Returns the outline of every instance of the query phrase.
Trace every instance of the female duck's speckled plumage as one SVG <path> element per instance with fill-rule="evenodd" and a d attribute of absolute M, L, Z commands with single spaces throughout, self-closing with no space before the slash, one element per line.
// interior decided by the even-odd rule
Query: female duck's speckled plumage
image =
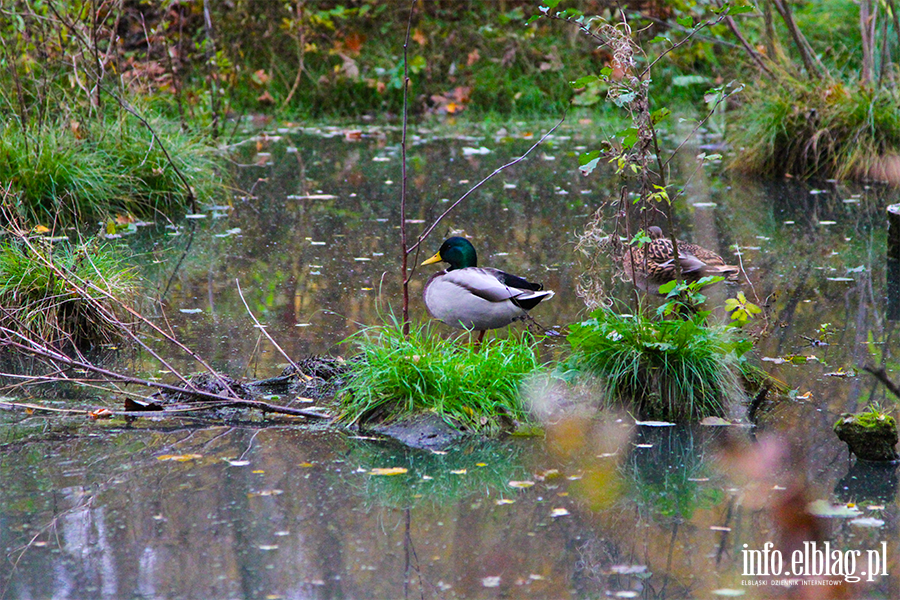
<path fill-rule="evenodd" d="M 430 314 L 435 318 L 451 326 L 481 331 L 480 340 L 485 330 L 500 328 L 525 317 L 526 313 L 542 301 L 553 297 L 554 291 L 543 290 L 543 286 L 493 268 L 478 267 L 475 249 L 467 239 L 459 237 L 451 237 L 444 242 L 436 254 L 421 264 L 425 265 L 444 261 L 450 265 L 447 269 L 433 274 L 426 283 L 423 292 L 423 299 Z"/>
<path fill-rule="evenodd" d="M 651 240 L 642 247 L 629 249 L 623 254 L 622 265 L 626 275 L 641 289 L 657 293 L 660 286 L 676 279 L 673 241 L 663 236 L 661 228 L 652 225 L 647 231 Z M 716 276 L 731 277 L 739 273 L 739 267 L 726 264 L 723 258 L 717 254 L 698 245 L 677 240 L 683 280 L 693 282 L 707 276 Z"/>

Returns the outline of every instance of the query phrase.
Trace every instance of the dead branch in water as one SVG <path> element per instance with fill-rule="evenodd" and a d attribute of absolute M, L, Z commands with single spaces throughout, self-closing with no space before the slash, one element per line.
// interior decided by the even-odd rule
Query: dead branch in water
<path fill-rule="evenodd" d="M 249 398 L 251 392 L 246 385 L 218 372 L 193 350 L 177 339 L 171 329 L 165 330 L 103 286 L 103 276 L 93 263 L 93 259 L 87 252 L 83 258 L 91 264 L 100 281 L 94 283 L 55 261 L 51 252 L 43 251 L 29 233 L 22 228 L 8 210 L 2 210 L 9 223 L 3 232 L 27 251 L 29 259 L 40 265 L 59 281 L 64 283 L 67 294 L 95 311 L 105 326 L 114 329 L 122 339 L 130 340 L 156 360 L 179 381 L 173 384 L 143 378 L 99 366 L 81 353 L 76 345 L 64 343 L 71 338 L 60 323 L 54 326 L 58 329 L 51 338 L 63 341 L 58 343 L 39 332 L 34 332 L 16 311 L 4 311 L 4 320 L 0 325 L 0 348 L 36 358 L 50 370 L 39 374 L 0 373 L 0 377 L 18 380 L 11 388 L 26 385 L 53 383 L 70 383 L 98 387 L 106 391 L 144 397 L 115 388 L 115 384 L 135 385 L 191 400 L 187 406 L 179 405 L 180 410 L 155 408 L 147 412 L 136 410 L 114 411 L 104 410 L 102 416 L 122 415 L 141 416 L 191 412 L 227 407 L 253 408 L 265 412 L 321 419 L 330 417 L 314 410 L 287 407 Z M 205 372 L 199 376 L 189 377 L 183 374 L 168 361 L 140 335 L 135 325 L 145 325 L 160 336 L 159 340 L 174 346 L 201 365 Z M 310 380 L 267 333 L 266 335 L 293 367 L 298 381 Z M 60 411 L 42 407 L 21 405 L 20 408 L 72 412 L 67 409 Z M 119 315 L 128 315 L 129 323 L 124 322 Z M 258 327 L 262 327 L 251 313 L 251 317 Z M 6 401 L 5 406 L 18 406 Z"/>
<path fill-rule="evenodd" d="M 0 327 L 0 343 L 18 350 L 23 353 L 37 356 L 58 368 L 59 364 L 99 375 L 105 379 L 128 384 L 134 384 L 163 391 L 214 401 L 215 406 L 200 405 L 192 410 L 206 410 L 225 406 L 253 408 L 266 412 L 278 413 L 320 419 L 329 417 L 318 412 L 304 409 L 291 408 L 260 401 L 243 399 L 231 396 L 226 396 L 194 387 L 178 386 L 127 375 L 101 367 L 85 361 L 72 358 L 61 352 L 48 347 L 4 327 Z M 58 381 L 79 382 L 80 378 L 72 378 L 63 374 L 56 378 Z M 139 412 L 144 416 L 149 416 L 144 412 Z M 155 413 L 160 411 L 146 411 Z"/>

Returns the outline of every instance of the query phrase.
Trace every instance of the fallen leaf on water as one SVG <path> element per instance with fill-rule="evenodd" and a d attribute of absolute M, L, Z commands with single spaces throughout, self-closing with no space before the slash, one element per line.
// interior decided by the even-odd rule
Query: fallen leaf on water
<path fill-rule="evenodd" d="M 257 496 L 261 497 L 270 496 L 275 496 L 283 494 L 283 490 L 279 489 L 271 489 L 267 490 L 263 490 L 255 492 L 251 492 L 247 494 L 248 497 L 252 497 Z"/>
<path fill-rule="evenodd" d="M 225 461 L 231 466 L 237 467 L 246 466 L 250 464 L 250 460 L 243 460 L 227 459 L 226 457 Z"/>
<path fill-rule="evenodd" d="M 512 480 L 507 484 L 511 487 L 518 488 L 522 488 L 522 489 L 531 487 L 536 484 L 532 481 L 520 481 Z"/>
<path fill-rule="evenodd" d="M 391 476 L 396 475 L 407 473 L 408 469 L 401 467 L 392 467 L 390 468 L 373 468 L 369 473 L 373 475 Z"/>
<path fill-rule="evenodd" d="M 166 455 L 157 456 L 157 460 L 164 461 L 171 461 L 184 462 L 198 459 L 202 458 L 202 455 L 196 454 L 186 454 L 180 455 L 166 454 Z"/>
<path fill-rule="evenodd" d="M 617 574 L 634 574 L 643 573 L 647 571 L 647 565 L 628 565 L 620 564 L 618 565 L 614 565 L 610 567 L 610 572 Z"/>
<path fill-rule="evenodd" d="M 652 427 L 668 427 L 676 425 L 670 422 L 660 421 L 652 421 L 654 420 L 646 421 L 639 421 L 635 420 L 635 425 Z"/>
<path fill-rule="evenodd" d="M 703 418 L 699 424 L 707 426 L 727 426 L 732 423 L 720 417 L 714 416 Z"/>
<path fill-rule="evenodd" d="M 828 501 L 819 499 L 809 503 L 807 509 L 811 514 L 822 517 L 846 518 L 859 516 L 860 512 L 855 506 L 843 505 L 831 505 Z"/>
<path fill-rule="evenodd" d="M 92 419 L 110 418 L 113 416 L 113 412 L 106 408 L 101 408 L 94 411 L 88 412 L 88 416 Z"/>

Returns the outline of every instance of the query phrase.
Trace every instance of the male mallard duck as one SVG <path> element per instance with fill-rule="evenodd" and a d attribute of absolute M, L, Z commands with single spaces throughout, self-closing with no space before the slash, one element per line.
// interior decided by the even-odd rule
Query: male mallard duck
<path fill-rule="evenodd" d="M 500 328 L 525 317 L 526 313 L 542 301 L 554 297 L 554 291 L 543 290 L 543 286 L 493 268 L 477 267 L 477 257 L 475 249 L 467 239 L 460 237 L 452 237 L 445 240 L 437 253 L 421 264 L 426 265 L 439 262 L 447 262 L 450 266 L 445 270 L 434 273 L 425 284 L 423 296 L 426 307 L 433 317 L 451 326 L 481 331 L 477 342 L 482 340 L 486 330 Z"/>
<path fill-rule="evenodd" d="M 632 279 L 640 289 L 657 293 L 660 286 L 676 279 L 673 242 L 664 236 L 662 229 L 656 226 L 651 226 L 646 230 L 652 240 L 640 248 L 632 248 L 625 252 L 621 263 L 627 276 Z M 727 278 L 739 274 L 739 267 L 726 264 L 723 258 L 717 254 L 698 245 L 677 240 L 683 280 L 690 283 L 707 276 L 722 276 Z"/>

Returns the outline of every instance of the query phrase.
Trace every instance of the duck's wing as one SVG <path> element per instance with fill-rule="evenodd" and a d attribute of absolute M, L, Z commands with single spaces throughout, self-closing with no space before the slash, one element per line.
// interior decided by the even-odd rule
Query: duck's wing
<path fill-rule="evenodd" d="M 679 252 L 681 269 L 684 274 L 700 271 L 707 266 L 702 260 L 692 255 Z M 675 266 L 673 257 L 668 260 L 659 264 L 659 267 L 663 269 L 671 269 L 674 273 Z"/>
<path fill-rule="evenodd" d="M 441 283 L 453 285 L 473 295 L 490 302 L 503 302 L 533 291 L 521 289 L 506 283 L 506 276 L 515 278 L 496 269 L 475 267 L 447 271 L 441 278 Z M 524 279 L 516 278 L 526 283 Z"/>

